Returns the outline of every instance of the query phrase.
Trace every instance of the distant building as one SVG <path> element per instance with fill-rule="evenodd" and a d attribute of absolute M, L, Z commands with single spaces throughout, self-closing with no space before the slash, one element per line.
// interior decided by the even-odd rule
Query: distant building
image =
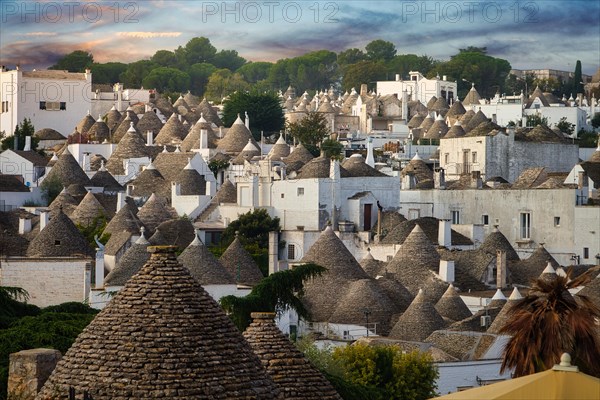
<path fill-rule="evenodd" d="M 537 79 L 546 79 L 553 78 L 565 82 L 574 77 L 574 71 L 564 71 L 552 69 L 528 69 L 524 70 L 512 69 L 509 73 L 520 78 L 524 77 L 527 75 L 533 75 Z M 582 79 L 584 83 L 591 82 L 592 76 L 588 75 L 582 74 Z"/>
<path fill-rule="evenodd" d="M 425 105 L 432 97 L 443 98 L 448 102 L 457 98 L 457 83 L 446 80 L 446 75 L 441 78 L 427 79 L 419 72 L 411 71 L 409 80 L 400 80 L 400 75 L 397 73 L 395 81 L 377 81 L 377 95 L 385 95 L 396 94 L 399 99 L 402 98 L 402 93 L 406 90 L 411 100 L 418 100 Z"/>
<path fill-rule="evenodd" d="M 29 118 L 36 129 L 51 128 L 66 136 L 71 133 L 81 117 L 90 110 L 92 97 L 92 75 L 89 69 L 84 73 L 73 73 L 57 70 L 24 71 L 19 69 L 8 71 L 3 68 L 0 71 L 0 100 L 2 104 L 0 119 L 0 131 L 5 131 L 7 135 L 12 135 L 17 125 L 22 122 L 24 118 Z"/>

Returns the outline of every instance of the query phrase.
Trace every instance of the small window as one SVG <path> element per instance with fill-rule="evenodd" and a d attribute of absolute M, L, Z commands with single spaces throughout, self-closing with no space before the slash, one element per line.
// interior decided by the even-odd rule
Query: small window
<path fill-rule="evenodd" d="M 458 210 L 454 210 L 452 211 L 451 212 L 452 220 L 452 224 L 460 224 L 460 213 Z"/>
<path fill-rule="evenodd" d="M 393 257 L 392 255 L 387 255 L 387 262 L 388 262 L 392 261 Z"/>
<path fill-rule="evenodd" d="M 304 189 L 303 187 L 299 187 L 298 189 L 297 187 L 297 195 L 299 196 L 303 196 L 304 194 Z"/>
<path fill-rule="evenodd" d="M 54 242 L 55 246 L 57 246 L 61 245 L 61 240 L 55 240 Z"/>
<path fill-rule="evenodd" d="M 449 164 L 449 153 L 445 153 L 444 156 L 444 160 L 445 164 Z"/>
<path fill-rule="evenodd" d="M 287 251 L 288 249 L 288 259 L 293 260 L 296 258 L 295 251 L 295 245 L 293 244 L 288 244 Z"/>
<path fill-rule="evenodd" d="M 554 225 L 555 227 L 559 227 L 560 225 L 560 217 L 554 217 Z"/>
<path fill-rule="evenodd" d="M 40 110 L 46 110 L 46 102 L 44 101 L 40 101 L 39 106 Z"/>
<path fill-rule="evenodd" d="M 60 102 L 60 110 L 66 110 L 66 102 Z"/>
<path fill-rule="evenodd" d="M 285 194 L 283 193 L 281 193 L 281 198 L 284 198 L 285 196 Z"/>
<path fill-rule="evenodd" d="M 584 259 L 588 259 L 589 257 L 589 248 L 585 247 L 583 249 L 583 257 Z"/>
<path fill-rule="evenodd" d="M 482 224 L 486 226 L 489 225 L 489 215 L 484 214 L 483 216 L 482 214 Z"/>
<path fill-rule="evenodd" d="M 474 164 L 478 162 L 477 159 L 477 152 L 472 152 L 472 163 Z"/>

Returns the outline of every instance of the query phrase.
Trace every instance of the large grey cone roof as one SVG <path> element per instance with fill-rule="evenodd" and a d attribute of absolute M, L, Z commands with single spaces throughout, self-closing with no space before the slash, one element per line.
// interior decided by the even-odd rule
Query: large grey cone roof
<path fill-rule="evenodd" d="M 210 285 L 235 284 L 235 279 L 229 273 L 200 240 L 196 237 L 183 252 L 179 255 L 178 260 L 189 269 L 192 276 L 203 286 Z"/>
<path fill-rule="evenodd" d="M 399 282 L 390 274 L 385 274 L 384 276 L 376 280 L 377 284 L 382 288 L 395 305 L 395 308 L 400 312 L 404 312 L 410 305 L 414 299 L 414 296 Z"/>
<path fill-rule="evenodd" d="M 178 217 L 176 211 L 165 202 L 165 201 L 154 194 L 152 194 L 146 203 L 139 209 L 137 216 L 151 233 L 163 222 L 173 219 Z"/>
<path fill-rule="evenodd" d="M 242 245 L 237 236 L 222 255 L 219 260 L 223 266 L 236 281 L 239 284 L 253 286 L 259 283 L 263 277 L 262 273 L 256 263 Z"/>
<path fill-rule="evenodd" d="M 85 390 L 95 400 L 134 399 L 174 399 L 178 400 L 201 399 L 275 399 L 280 393 L 267 375 L 260 361 L 220 307 L 192 277 L 187 269 L 178 262 L 173 248 L 155 247 L 149 261 L 124 287 L 82 332 L 58 364 L 37 398 L 67 398 L 69 387 L 73 387 L 78 395 Z M 61 397 L 56 396 L 55 390 L 60 391 Z"/>
<path fill-rule="evenodd" d="M 413 341 L 424 341 L 433 332 L 445 327 L 445 323 L 443 319 L 430 302 L 426 298 L 422 290 L 419 293 L 409 307 L 399 319 L 390 333 L 389 337 L 395 339 Z"/>
<path fill-rule="evenodd" d="M 174 143 L 181 143 L 187 134 L 187 130 L 174 112 L 167 121 L 158 134 L 155 138 L 155 144 L 160 145 L 168 145 Z"/>
<path fill-rule="evenodd" d="M 68 149 L 65 149 L 47 175 L 45 179 L 46 180 L 50 181 L 57 178 L 65 188 L 72 184 L 80 184 L 85 186 L 91 184 L 88 177 Z"/>
<path fill-rule="evenodd" d="M 369 323 L 377 323 L 377 334 L 387 334 L 390 329 L 390 319 L 392 315 L 401 312 L 401 311 L 374 279 L 362 279 L 351 282 L 348 287 L 347 291 L 340 301 L 329 319 L 329 322 L 345 324 L 353 324 L 361 326 L 366 326 L 366 318 L 364 312 L 366 310 L 370 311 L 369 319 Z"/>
<path fill-rule="evenodd" d="M 28 257 L 65 257 L 82 256 L 86 258 L 93 256 L 94 252 L 90 247 L 88 243 L 72 221 L 60 209 L 57 214 L 51 219 L 46 227 L 38 233 L 38 234 L 30 243 L 27 250 Z"/>
<path fill-rule="evenodd" d="M 228 130 L 223 139 L 220 140 L 216 148 L 227 153 L 237 153 L 241 152 L 250 140 L 252 144 L 258 148 L 259 147 L 252 135 L 252 134 L 244 124 L 239 117 L 236 120 Z"/>
<path fill-rule="evenodd" d="M 109 158 L 106 164 L 106 169 L 114 175 L 125 175 L 125 169 L 123 164 L 126 159 L 146 157 L 149 157 L 149 152 L 146 146 L 146 141 L 136 129 L 130 129 L 119 142 L 116 148 Z"/>
<path fill-rule="evenodd" d="M 456 291 L 456 290 L 451 284 L 440 300 L 436 303 L 435 308 L 441 315 L 454 321 L 459 321 L 469 317 L 472 315 L 468 308 Z"/>
<path fill-rule="evenodd" d="M 76 130 L 82 134 L 86 134 L 91 127 L 96 122 L 93 117 L 89 114 L 86 114 L 79 122 L 77 125 Z"/>
<path fill-rule="evenodd" d="M 487 236 L 482 244 L 479 249 L 495 256 L 498 250 L 505 251 L 507 256 L 507 260 L 512 261 L 517 261 L 520 259 L 518 255 L 506 237 L 500 231 L 496 229 Z"/>
<path fill-rule="evenodd" d="M 145 137 L 148 131 L 153 131 L 153 137 L 156 137 L 162 128 L 163 124 L 158 116 L 152 111 L 146 111 L 139 120 L 135 128 Z"/>
<path fill-rule="evenodd" d="M 514 290 L 513 294 L 504 305 L 492 323 L 489 327 L 487 331 L 489 333 L 495 334 L 499 334 L 502 327 L 509 321 L 510 311 L 514 305 L 520 300 L 514 296 Z M 515 289 L 518 294 L 518 290 L 515 287 Z"/>
<path fill-rule="evenodd" d="M 126 231 L 133 233 L 138 232 L 143 225 L 137 216 L 138 209 L 133 206 L 130 203 L 126 202 L 124 206 L 119 210 L 106 226 L 104 229 L 103 234 L 112 234 L 117 232 Z"/>
<path fill-rule="evenodd" d="M 430 240 L 417 223 L 392 260 L 388 263 L 387 270 L 396 276 L 400 283 L 407 287 L 411 293 L 416 293 L 418 288 L 421 287 L 430 276 L 431 271 L 435 271 L 439 269 L 439 265 L 440 257 Z"/>
<path fill-rule="evenodd" d="M 251 313 L 253 321 L 243 334 L 255 353 L 259 358 L 269 374 L 282 393 L 284 398 L 290 400 L 338 400 L 342 399 L 322 373 L 310 363 L 300 351 L 282 333 L 274 322 L 274 313 Z"/>
<path fill-rule="evenodd" d="M 314 263 L 328 269 L 324 274 L 305 283 L 305 293 L 303 300 L 311 314 L 311 318 L 315 321 L 327 321 L 345 294 L 347 286 L 350 282 L 361 279 L 365 279 L 369 277 L 362 269 L 357 261 L 329 226 L 327 227 L 301 260 L 302 263 Z"/>
<path fill-rule="evenodd" d="M 58 214 L 59 210 L 62 210 L 67 216 L 71 215 L 77 206 L 77 200 L 64 189 L 60 194 L 56 197 L 50 205 L 49 204 L 50 217 L 53 217 Z"/>
<path fill-rule="evenodd" d="M 105 277 L 104 284 L 106 286 L 124 286 L 128 280 L 140 270 L 148 260 L 150 257 L 148 250 L 149 243 L 144 236 L 141 236 L 123 255 L 119 260 L 113 270 Z"/>
<path fill-rule="evenodd" d="M 102 215 L 106 216 L 108 214 L 106 210 L 98 200 L 92 192 L 88 192 L 83 199 L 76 208 L 70 217 L 74 223 L 84 226 L 88 226 L 92 224 L 94 219 Z"/>

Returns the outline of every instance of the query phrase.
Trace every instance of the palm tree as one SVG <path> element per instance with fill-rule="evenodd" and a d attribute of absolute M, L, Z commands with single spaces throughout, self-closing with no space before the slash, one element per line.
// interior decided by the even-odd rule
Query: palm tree
<path fill-rule="evenodd" d="M 575 364 L 583 371 L 594 376 L 600 376 L 600 324 L 600 309 L 586 297 L 581 295 L 571 295 L 568 290 L 588 283 L 593 277 L 592 272 L 599 268 L 595 267 L 571 281 L 572 267 L 568 270 L 565 277 L 553 274 L 551 278 L 545 277 L 536 280 L 527 296 L 520 300 L 512 306 L 506 324 L 501 328 L 500 333 L 513 336 L 505 346 L 501 371 L 514 368 L 514 376 L 518 377 L 546 370 L 559 362 L 562 353 L 567 352 L 571 354 Z"/>

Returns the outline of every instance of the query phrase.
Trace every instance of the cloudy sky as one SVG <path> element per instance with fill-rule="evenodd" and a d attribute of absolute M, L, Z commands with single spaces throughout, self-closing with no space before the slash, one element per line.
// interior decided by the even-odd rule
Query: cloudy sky
<path fill-rule="evenodd" d="M 513 68 L 549 68 L 573 71 L 577 59 L 582 61 L 584 74 L 594 74 L 600 65 L 600 0 L 562 1 L 553 0 L 519 1 L 321 1 L 239 1 L 235 2 L 187 0 L 125 1 L 83 1 L 57 0 L 19 1 L 1 0 L 0 5 L 0 63 L 9 67 L 19 64 L 25 69 L 49 67 L 62 55 L 78 49 L 90 51 L 98 62 L 116 61 L 129 62 L 149 57 L 159 49 L 172 50 L 196 36 L 206 36 L 217 49 L 236 49 L 241 56 L 253 61 L 274 61 L 280 58 L 296 56 L 312 50 L 327 49 L 337 52 L 352 47 L 362 48 L 373 39 L 383 39 L 395 43 L 399 53 L 426 54 L 438 59 L 447 59 L 465 46 L 487 46 L 489 54 L 509 60 Z"/>

